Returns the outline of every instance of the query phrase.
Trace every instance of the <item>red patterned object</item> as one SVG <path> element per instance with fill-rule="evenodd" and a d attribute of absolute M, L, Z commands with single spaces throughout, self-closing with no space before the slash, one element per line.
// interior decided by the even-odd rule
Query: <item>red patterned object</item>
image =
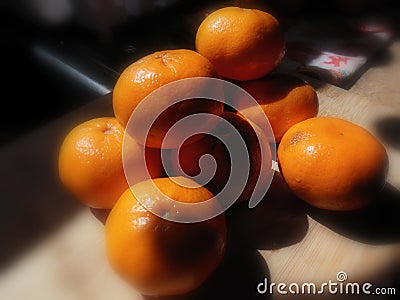
<path fill-rule="evenodd" d="M 349 20 L 325 20 L 318 23 L 300 23 L 293 22 L 289 27 L 286 35 L 287 41 L 287 51 L 285 60 L 283 64 L 283 69 L 291 71 L 302 72 L 310 74 L 329 83 L 342 87 L 347 87 L 360 75 L 370 59 L 377 51 L 386 47 L 394 36 L 390 26 L 382 20 L 361 20 L 357 21 Z"/>

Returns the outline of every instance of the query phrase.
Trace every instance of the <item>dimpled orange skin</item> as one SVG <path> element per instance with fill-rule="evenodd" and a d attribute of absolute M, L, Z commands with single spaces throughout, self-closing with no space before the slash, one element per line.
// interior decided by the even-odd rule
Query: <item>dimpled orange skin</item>
<path fill-rule="evenodd" d="M 234 80 L 252 80 L 257 79 L 271 72 L 280 62 L 284 55 L 285 49 L 285 43 L 284 36 L 279 23 L 274 16 L 262 11 L 254 9 L 246 9 L 235 7 L 225 7 L 214 12 L 207 16 L 201 24 L 198 29 L 196 37 L 196 50 L 212 62 L 219 77 Z"/>
<path fill-rule="evenodd" d="M 111 208 L 122 193 L 128 186 L 124 176 L 122 164 L 122 146 L 124 130 L 120 125 L 115 118 L 97 118 L 85 122 L 77 126 L 71 130 L 64 140 L 59 155 L 59 173 L 62 183 L 81 201 L 88 206 L 96 208 Z"/>
<path fill-rule="evenodd" d="M 59 174 L 61 181 L 68 190 L 84 204 L 93 208 L 110 209 L 118 199 L 121 194 L 127 189 L 128 185 L 124 175 L 122 159 L 122 146 L 124 134 L 124 130 L 114 117 L 103 117 L 90 120 L 80 124 L 71 130 L 65 138 L 61 147 L 59 155 Z M 155 149 L 149 149 L 146 158 L 149 163 L 148 167 L 150 172 L 153 177 L 162 175 L 162 169 L 161 160 Z M 138 152 L 138 146 L 132 149 L 133 151 L 132 156 L 142 155 Z"/>
<path fill-rule="evenodd" d="M 293 125 L 303 120 L 317 116 L 319 107 L 318 97 L 313 87 L 304 81 L 292 75 L 274 74 L 258 80 L 242 82 L 241 87 L 254 97 L 263 110 L 269 121 L 273 130 L 276 142 L 279 143 L 284 133 Z M 237 99 L 236 104 L 240 111 L 247 115 L 251 116 L 252 107 L 241 107 L 240 99 Z"/>
<path fill-rule="evenodd" d="M 140 59 L 129 66 L 122 72 L 114 88 L 113 95 L 113 107 L 115 115 L 120 124 L 125 127 L 132 113 L 136 107 L 145 97 L 158 88 L 168 83 L 185 78 L 198 77 L 212 77 L 216 74 L 214 68 L 210 61 L 194 51 L 182 49 L 176 50 L 168 50 L 156 52 L 148 55 Z M 208 112 L 213 113 L 216 111 L 220 111 L 222 104 L 217 105 L 210 105 Z M 175 113 L 179 112 L 179 107 L 176 107 L 171 113 L 165 116 L 166 119 L 173 118 Z M 155 103 L 153 108 L 157 111 L 157 103 Z M 195 106 L 199 103 L 194 102 L 190 105 Z"/>
<path fill-rule="evenodd" d="M 387 156 L 384 147 L 365 129 L 355 124 L 341 119 L 330 117 L 318 117 L 305 120 L 291 127 L 284 135 L 278 148 L 278 155 L 280 170 L 286 182 L 295 195 L 312 205 L 322 209 L 343 211 L 359 209 L 369 204 L 373 199 L 374 194 L 382 188 L 386 179 Z"/>
<path fill-rule="evenodd" d="M 209 220 L 197 223 L 177 223 L 165 220 L 149 212 L 142 206 L 128 189 L 121 197 L 112 210 L 106 222 L 105 228 L 107 255 L 110 262 L 115 271 L 143 294 L 156 296 L 184 294 L 196 289 L 211 275 L 220 263 L 225 252 L 226 240 L 226 227 L 225 218 L 223 214 Z M 192 189 L 179 186 L 168 178 L 158 178 L 153 181 L 159 189 L 169 197 L 179 202 L 192 203 L 204 201 L 214 196 L 206 188 L 200 187 Z M 145 182 L 140 187 L 136 187 L 135 194 L 146 195 L 149 191 Z M 148 205 L 157 205 L 157 198 L 152 198 L 153 195 L 147 195 L 146 200 Z"/>

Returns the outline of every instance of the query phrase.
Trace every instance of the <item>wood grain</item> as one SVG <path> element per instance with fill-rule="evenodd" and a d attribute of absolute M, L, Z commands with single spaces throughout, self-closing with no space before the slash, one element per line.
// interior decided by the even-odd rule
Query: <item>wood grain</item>
<path fill-rule="evenodd" d="M 264 277 L 273 282 L 295 283 L 312 282 L 316 284 L 336 279 L 338 271 L 345 271 L 352 282 L 370 282 L 377 286 L 393 286 L 398 282 L 400 259 L 400 225 L 398 216 L 400 200 L 400 150 L 395 143 L 389 142 L 379 130 L 379 122 L 400 119 L 400 112 L 383 103 L 375 103 L 358 94 L 310 80 L 318 91 L 320 102 L 320 115 L 336 116 L 347 119 L 366 127 L 385 143 L 390 156 L 389 184 L 378 197 L 375 205 L 365 210 L 352 213 L 332 213 L 311 208 L 294 197 L 280 183 L 278 174 L 270 191 L 262 203 L 252 211 L 242 204 L 228 212 L 229 237 L 229 249 L 223 264 L 200 290 L 179 299 L 210 299 L 223 298 L 264 299 L 272 296 L 256 294 L 256 286 Z M 104 250 L 103 225 L 86 209 L 79 205 L 57 182 L 54 166 L 60 139 L 75 124 L 96 116 L 111 115 L 111 97 L 107 96 L 0 150 L 2 181 L 1 187 L 4 206 L 2 218 L 8 220 L 1 232 L 7 247 L 0 253 L 4 263 L 0 275 L 0 299 L 120 299 L 141 299 L 141 296 L 114 274 L 107 263 Z M 38 224 L 44 229 L 34 234 L 25 229 Z M 24 223 L 20 212 L 30 216 L 31 220 Z M 30 168 L 26 170 L 26 163 L 34 161 Z M 25 162 L 16 168 L 15 161 Z M 275 293 L 272 298 L 284 297 Z M 24 225 L 20 229 L 17 225 L 21 221 Z M 318 298 L 331 298 L 325 294 Z"/>

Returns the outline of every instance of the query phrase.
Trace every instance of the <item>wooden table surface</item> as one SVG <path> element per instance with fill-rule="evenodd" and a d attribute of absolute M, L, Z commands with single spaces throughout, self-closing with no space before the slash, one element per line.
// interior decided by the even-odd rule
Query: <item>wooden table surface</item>
<path fill-rule="evenodd" d="M 376 204 L 363 211 L 344 213 L 328 212 L 311 208 L 294 199 L 279 183 L 279 173 L 275 183 L 275 191 L 269 192 L 268 199 L 252 210 L 241 206 L 228 210 L 228 250 L 225 260 L 215 274 L 200 290 L 184 299 L 260 299 L 291 298 L 275 292 L 271 295 L 257 293 L 257 284 L 267 278 L 268 282 L 298 283 L 311 282 L 317 284 L 335 280 L 338 272 L 346 272 L 349 282 L 371 282 L 374 287 L 396 287 L 399 295 L 400 267 L 400 95 L 399 84 L 391 85 L 382 78 L 396 78 L 400 69 L 400 43 L 394 43 L 389 49 L 395 53 L 392 63 L 369 69 L 349 91 L 309 79 L 318 92 L 320 101 L 320 115 L 338 116 L 364 126 L 377 136 L 385 145 L 389 154 L 389 173 L 387 186 L 378 197 Z M 141 299 L 140 295 L 112 272 L 106 260 L 104 249 L 103 225 L 85 208 L 69 195 L 59 183 L 56 170 L 58 148 L 63 137 L 74 125 L 91 118 L 112 115 L 111 96 L 107 95 L 70 114 L 0 149 L 2 206 L 0 233 L 3 239 L 0 249 L 0 299 L 120 299 Z M 317 298 L 333 299 L 327 292 Z M 375 294 L 372 299 L 386 299 Z"/>

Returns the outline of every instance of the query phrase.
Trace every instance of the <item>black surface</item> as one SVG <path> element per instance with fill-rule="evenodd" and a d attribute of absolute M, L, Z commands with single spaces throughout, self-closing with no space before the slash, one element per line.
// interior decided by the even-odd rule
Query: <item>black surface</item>
<path fill-rule="evenodd" d="M 78 72 L 111 91 L 121 71 L 128 65 L 143 56 L 158 50 L 181 48 L 194 49 L 193 27 L 189 26 L 187 16 L 200 9 L 207 1 L 195 5 L 196 1 L 190 1 L 190 5 L 182 5 L 158 11 L 138 17 L 131 17 L 120 25 L 101 30 L 90 29 L 72 21 L 57 25 L 47 25 L 7 7 L 2 7 L 0 14 L 2 21 L 0 45 L 2 53 L 0 63 L 2 67 L 2 98 L 1 109 L 6 126 L 0 127 L 0 145 L 5 144 L 26 133 L 49 122 L 54 119 L 105 94 L 106 90 L 96 89 L 74 73 Z"/>
<path fill-rule="evenodd" d="M 3 124 L 0 128 L 0 146 L 78 107 L 91 101 L 104 94 L 106 90 L 112 90 L 120 72 L 128 65 L 143 56 L 158 50 L 181 48 L 194 49 L 194 40 L 196 29 L 207 11 L 213 8 L 231 5 L 236 1 L 190 0 L 192 1 L 178 1 L 179 5 L 169 7 L 137 17 L 130 17 L 124 22 L 115 26 L 96 30 L 82 25 L 73 19 L 58 25 L 47 25 L 21 12 L 18 5 L 10 6 L 0 4 L 0 19 L 2 20 L 0 46 L 2 53 L 0 61 L 2 68 L 2 98 L 1 107 Z M 284 4 L 289 1 L 260 1 L 241 1 L 242 5 L 263 8 L 277 16 L 285 28 L 286 21 L 285 17 L 300 17 L 309 19 L 318 16 L 336 14 L 341 16 L 345 14 L 350 15 L 377 13 L 383 10 L 392 19 L 398 15 L 399 4 L 391 0 L 369 1 L 364 9 L 343 11 L 338 5 L 331 5 L 328 10 L 318 2 L 296 1 L 303 4 L 298 7 Z M 65 70 L 71 68 L 86 76 L 107 89 L 98 90 Z M 55 65 L 44 59 L 41 52 L 55 59 L 62 63 Z"/>

